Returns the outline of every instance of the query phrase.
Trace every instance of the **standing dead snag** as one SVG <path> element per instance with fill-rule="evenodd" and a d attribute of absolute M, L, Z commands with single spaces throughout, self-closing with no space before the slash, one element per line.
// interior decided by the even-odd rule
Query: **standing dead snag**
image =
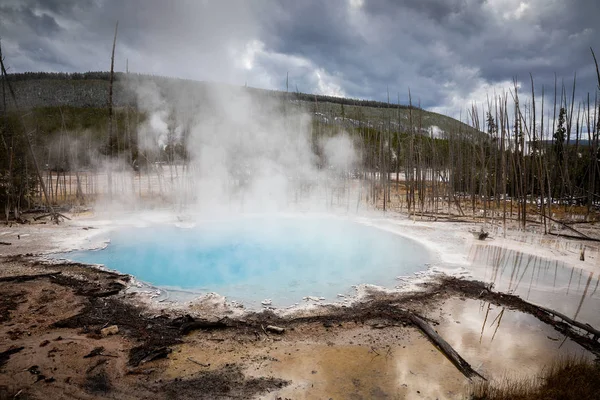
<path fill-rule="evenodd" d="M 47 206 L 54 221 L 57 223 L 59 222 L 59 215 L 55 212 L 49 199 L 46 187 L 34 152 L 30 137 L 30 134 L 36 132 L 35 130 L 28 132 L 23 115 L 21 113 L 20 117 L 20 121 L 23 128 L 23 133 L 26 139 L 29 151 L 35 167 L 38 179 L 43 191 Z M 10 82 L 7 78 L 8 75 L 2 58 L 0 55 L 0 73 L 4 78 L 3 82 L 5 82 L 8 88 L 15 107 L 18 112 L 19 107 L 15 92 Z"/>
<path fill-rule="evenodd" d="M 108 148 L 107 150 L 109 158 L 113 158 L 115 154 L 116 141 L 113 120 L 113 93 L 114 71 L 114 56 L 116 44 L 117 35 L 118 31 L 118 20 L 116 23 L 114 36 L 111 57 L 111 65 L 109 86 L 109 90 L 108 109 L 109 115 L 108 142 Z M 112 197 L 112 173 L 109 166 L 107 171 L 108 183 L 108 189 L 109 197 L 113 198 Z"/>

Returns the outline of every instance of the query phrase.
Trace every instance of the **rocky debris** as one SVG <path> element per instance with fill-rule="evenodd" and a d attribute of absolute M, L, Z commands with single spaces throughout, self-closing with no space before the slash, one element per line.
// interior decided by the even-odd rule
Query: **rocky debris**
<path fill-rule="evenodd" d="M 233 364 L 227 364 L 218 370 L 203 371 L 188 379 L 177 379 L 162 385 L 161 390 L 165 392 L 169 398 L 188 399 L 237 399 L 254 398 L 258 394 L 281 388 L 286 386 L 291 382 L 275 378 L 269 377 L 251 378 L 244 375 L 240 366 Z"/>
<path fill-rule="evenodd" d="M 117 325 L 112 325 L 110 326 L 109 326 L 100 330 L 100 334 L 104 337 L 108 337 L 106 336 L 117 334 L 119 331 L 119 329 Z"/>
<path fill-rule="evenodd" d="M 285 328 L 280 327 L 272 325 L 268 325 L 265 329 L 270 332 L 278 334 L 282 334 L 285 332 Z"/>
<path fill-rule="evenodd" d="M 479 239 L 477 240 L 482 240 L 482 241 L 489 237 L 489 232 L 484 231 L 483 227 L 479 230 L 481 231 L 471 231 L 471 232 L 475 238 Z"/>
<path fill-rule="evenodd" d="M 302 298 L 304 299 L 302 300 L 308 301 L 312 301 L 317 302 L 321 301 L 321 298 L 314 296 L 306 296 Z M 324 298 L 323 299 L 324 301 Z"/>
<path fill-rule="evenodd" d="M 36 377 L 36 381 L 35 382 L 43 381 L 46 383 L 51 383 L 55 381 L 55 378 L 51 377 L 47 377 L 43 374 L 41 372 L 38 366 L 37 365 L 33 365 L 27 369 L 28 372 Z"/>

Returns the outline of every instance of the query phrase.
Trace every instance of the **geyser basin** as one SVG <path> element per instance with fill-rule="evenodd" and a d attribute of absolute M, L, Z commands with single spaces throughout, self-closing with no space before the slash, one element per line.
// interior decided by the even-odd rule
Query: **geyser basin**
<path fill-rule="evenodd" d="M 71 252 L 60 256 L 77 261 L 104 265 L 109 268 L 132 275 L 155 286 L 186 289 L 196 292 L 215 292 L 250 305 L 256 305 L 264 299 L 272 299 L 275 306 L 287 306 L 301 301 L 304 296 L 324 297 L 333 301 L 338 293 L 351 293 L 352 286 L 363 283 L 394 287 L 396 276 L 406 276 L 425 269 L 430 256 L 423 246 L 410 239 L 361 224 L 333 218 L 242 218 L 234 220 L 200 222 L 193 229 L 166 225 L 157 225 L 144 228 L 124 228 L 110 233 L 110 243 L 104 250 Z"/>

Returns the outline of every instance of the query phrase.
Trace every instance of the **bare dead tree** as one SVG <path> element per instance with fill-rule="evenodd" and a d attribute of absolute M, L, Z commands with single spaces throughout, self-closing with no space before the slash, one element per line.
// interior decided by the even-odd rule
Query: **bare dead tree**
<path fill-rule="evenodd" d="M 23 135 L 24 135 L 28 146 L 29 152 L 35 167 L 37 176 L 41 187 L 43 191 L 46 202 L 46 205 L 53 219 L 58 223 L 60 215 L 54 209 L 50 201 L 46 187 L 33 148 L 30 137 L 30 134 L 35 132 L 35 130 L 29 132 L 23 114 L 19 113 L 20 118 L 19 119 L 23 129 Z M 10 82 L 6 79 L 8 75 L 5 66 L 3 58 L 0 56 L 0 69 L 5 81 L 17 112 L 19 112 L 19 106 L 15 92 Z"/>
<path fill-rule="evenodd" d="M 109 159 L 112 159 L 115 155 L 115 148 L 117 139 L 115 133 L 113 117 L 113 93 L 114 71 L 114 57 L 118 28 L 118 21 L 116 21 L 111 57 L 111 63 L 109 87 L 108 112 L 109 116 L 108 121 L 109 126 L 108 129 L 108 147 L 107 151 Z M 108 188 L 109 196 L 112 200 L 112 174 L 111 167 L 108 165 Z"/>

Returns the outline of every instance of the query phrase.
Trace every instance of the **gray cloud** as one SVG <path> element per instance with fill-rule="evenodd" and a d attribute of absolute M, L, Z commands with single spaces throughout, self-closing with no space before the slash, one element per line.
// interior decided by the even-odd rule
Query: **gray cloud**
<path fill-rule="evenodd" d="M 284 89 L 286 72 L 290 77 L 291 89 L 312 92 L 386 100 L 388 88 L 394 100 L 398 91 L 402 102 L 407 102 L 408 87 L 424 107 L 455 115 L 472 101 L 484 101 L 487 93 L 507 87 L 514 77 L 528 81 L 531 72 L 539 85 L 552 86 L 555 74 L 568 82 L 577 71 L 581 95 L 594 90 L 595 74 L 589 48 L 595 45 L 599 54 L 597 19 L 600 14 L 600 2 L 593 0 L 347 0 L 291 2 L 282 0 L 172 1 L 44 0 L 6 0 L 0 8 L 0 35 L 7 60 L 13 71 L 38 70 L 66 71 L 107 70 L 115 21 L 120 20 L 116 68 L 123 71 L 128 58 L 130 70 L 202 80 L 213 80 L 276 89 Z"/>

